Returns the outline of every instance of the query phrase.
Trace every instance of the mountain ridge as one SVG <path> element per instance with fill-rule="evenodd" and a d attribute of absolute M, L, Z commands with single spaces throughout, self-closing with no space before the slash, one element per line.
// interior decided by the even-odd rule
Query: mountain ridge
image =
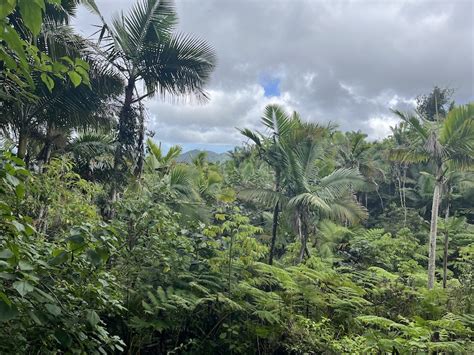
<path fill-rule="evenodd" d="M 187 151 L 181 154 L 177 157 L 176 161 L 180 162 L 191 163 L 192 161 L 199 153 L 204 152 L 207 154 L 207 161 L 213 163 L 226 161 L 226 160 L 230 159 L 229 152 L 219 153 L 214 152 L 212 151 L 206 150 L 192 149 L 194 150 Z"/>

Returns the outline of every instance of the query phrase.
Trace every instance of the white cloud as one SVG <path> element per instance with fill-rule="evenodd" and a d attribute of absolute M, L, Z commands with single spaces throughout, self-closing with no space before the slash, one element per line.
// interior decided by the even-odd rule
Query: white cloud
<path fill-rule="evenodd" d="M 383 138 L 391 134 L 391 127 L 394 127 L 400 120 L 392 116 L 380 116 L 378 117 L 372 117 L 368 119 L 367 124 L 369 129 L 367 133 L 369 139 L 374 140 L 378 140 Z"/>
<path fill-rule="evenodd" d="M 473 101 L 474 55 L 474 2 L 467 0 L 438 1 L 422 0 L 355 0 L 351 1 L 327 0 L 282 1 L 176 0 L 181 29 L 205 39 L 215 47 L 218 58 L 218 65 L 209 86 L 211 100 L 204 106 L 172 105 L 156 99 L 148 101 L 149 127 L 157 132 L 156 138 L 171 143 L 193 143 L 238 144 L 241 138 L 234 127 L 257 127 L 264 105 L 275 101 L 300 112 L 303 118 L 314 121 L 335 121 L 344 130 L 365 130 L 374 140 L 390 133 L 389 126 L 395 124 L 389 108 L 411 109 L 416 95 L 429 92 L 434 85 L 449 86 L 456 89 L 455 98 L 458 103 Z M 264 97 L 259 81 L 262 75 L 276 76 L 280 81 L 281 97 L 269 99 Z M 132 0 L 95 0 L 108 19 L 113 12 L 130 7 Z M 82 10 L 76 22 L 88 34 L 96 30 L 91 25 L 99 22 Z"/>

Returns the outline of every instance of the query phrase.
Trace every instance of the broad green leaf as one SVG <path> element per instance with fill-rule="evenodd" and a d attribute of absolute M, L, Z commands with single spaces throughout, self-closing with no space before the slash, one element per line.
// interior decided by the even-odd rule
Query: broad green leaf
<path fill-rule="evenodd" d="M 51 304 L 46 304 L 45 306 L 48 312 L 53 315 L 56 316 L 60 315 L 61 313 L 61 309 L 57 305 Z"/>
<path fill-rule="evenodd" d="M 24 184 L 20 184 L 16 186 L 15 191 L 17 198 L 22 199 L 24 197 L 25 193 L 25 188 Z"/>
<path fill-rule="evenodd" d="M 101 264 L 102 260 L 101 256 L 94 250 L 90 249 L 87 251 L 87 255 L 93 265 L 97 266 Z"/>
<path fill-rule="evenodd" d="M 14 70 L 17 69 L 17 64 L 14 58 L 12 58 L 8 53 L 7 54 L 3 48 L 0 48 L 0 60 L 2 60 L 6 66 L 6 68 Z"/>
<path fill-rule="evenodd" d="M 23 167 L 25 166 L 25 162 L 21 159 L 13 155 L 12 156 L 8 158 L 17 165 Z"/>
<path fill-rule="evenodd" d="M 21 270 L 24 271 L 29 271 L 34 270 L 34 266 L 28 262 L 24 261 L 19 261 L 18 265 Z"/>
<path fill-rule="evenodd" d="M 49 300 L 51 302 L 55 302 L 55 300 L 52 296 L 38 288 L 35 288 L 35 292 L 36 292 L 47 300 Z"/>
<path fill-rule="evenodd" d="M 75 61 L 76 71 L 78 68 L 76 67 L 80 67 L 82 70 L 82 68 L 86 70 L 86 74 L 88 69 L 89 71 L 90 67 L 90 64 L 85 61 L 79 58 L 76 58 Z"/>
<path fill-rule="evenodd" d="M 8 259 L 12 257 L 14 255 L 11 250 L 7 249 L 4 249 L 0 251 L 0 259 Z"/>
<path fill-rule="evenodd" d="M 16 5 L 16 0 L 1 0 L 0 11 L 0 19 L 3 19 L 13 11 Z"/>
<path fill-rule="evenodd" d="M 33 321 L 37 324 L 41 326 L 42 324 L 43 326 L 43 323 L 36 314 L 32 311 L 28 311 L 28 314 Z"/>
<path fill-rule="evenodd" d="M 55 73 L 57 73 L 62 74 L 67 72 L 68 71 L 68 67 L 66 65 L 62 64 L 59 62 L 53 62 L 52 66 L 54 74 Z"/>
<path fill-rule="evenodd" d="M 82 80 L 82 78 L 79 74 L 74 71 L 68 71 L 68 75 L 70 79 L 74 86 L 75 87 L 76 87 L 81 84 Z"/>
<path fill-rule="evenodd" d="M 43 11 L 45 7 L 44 0 L 19 0 L 18 2 L 20 13 L 25 24 L 36 37 L 40 32 L 42 23 Z"/>
<path fill-rule="evenodd" d="M 12 185 L 16 187 L 20 182 L 20 180 L 14 176 L 8 173 L 6 173 L 5 177 L 8 182 Z"/>
<path fill-rule="evenodd" d="M 62 60 L 73 66 L 74 66 L 74 61 L 73 63 L 72 59 L 67 56 L 64 56 L 60 58 L 62 59 Z"/>
<path fill-rule="evenodd" d="M 25 226 L 22 224 L 14 220 L 11 222 L 18 232 L 24 232 L 25 230 Z"/>
<path fill-rule="evenodd" d="M 58 265 L 63 263 L 67 260 L 68 254 L 66 251 L 61 251 L 53 258 L 50 261 L 49 259 L 49 264 L 52 265 Z"/>
<path fill-rule="evenodd" d="M 7 303 L 2 300 L 0 300 L 0 322 L 4 322 L 12 319 L 16 317 L 19 313 L 15 305 L 8 305 Z"/>
<path fill-rule="evenodd" d="M 42 81 L 46 86 L 50 92 L 51 92 L 54 87 L 55 84 L 53 79 L 48 75 L 46 73 L 42 73 L 41 75 L 41 79 Z"/>
<path fill-rule="evenodd" d="M 30 292 L 34 290 L 34 286 L 24 280 L 20 281 L 17 281 L 13 283 L 13 286 L 18 292 L 21 296 L 24 296 Z"/>
<path fill-rule="evenodd" d="M 100 318 L 97 313 L 93 310 L 88 310 L 86 314 L 86 318 L 89 324 L 93 327 L 95 327 L 98 323 L 100 320 Z"/>
<path fill-rule="evenodd" d="M 73 248 L 74 249 L 75 249 L 84 245 L 85 243 L 84 237 L 80 235 L 73 235 L 67 239 Z"/>
<path fill-rule="evenodd" d="M 12 281 L 10 280 L 15 280 L 16 278 L 15 274 L 4 272 L 0 272 L 0 278 L 3 279 L 8 280 Z"/>

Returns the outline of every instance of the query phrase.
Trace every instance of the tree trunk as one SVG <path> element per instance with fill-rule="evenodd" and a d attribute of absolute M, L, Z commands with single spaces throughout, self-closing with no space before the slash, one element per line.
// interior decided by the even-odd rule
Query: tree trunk
<path fill-rule="evenodd" d="M 302 214 L 298 213 L 297 221 L 298 225 L 298 232 L 301 244 L 300 251 L 298 258 L 297 263 L 301 263 L 304 257 L 305 249 L 304 237 L 302 231 L 302 226 L 301 215 Z"/>
<path fill-rule="evenodd" d="M 116 151 L 115 149 L 113 171 L 114 175 L 111 182 L 111 188 L 107 205 L 103 215 L 107 219 L 112 219 L 115 213 L 113 205 L 116 202 L 119 190 L 119 184 L 124 181 L 126 164 L 125 163 L 125 159 L 126 147 L 134 146 L 135 140 L 135 130 L 136 122 L 134 113 L 132 108 L 133 96 L 133 92 L 135 85 L 135 78 L 130 78 L 125 89 L 125 99 L 119 115 L 119 130 Z"/>
<path fill-rule="evenodd" d="M 437 231 L 438 213 L 440 200 L 441 184 L 442 186 L 441 179 L 438 175 L 437 177 L 433 195 L 432 208 L 430 229 L 429 240 L 429 249 L 428 272 L 428 289 L 433 289 L 435 280 L 436 258 L 436 251 Z"/>
<path fill-rule="evenodd" d="M 269 262 L 269 266 L 273 264 L 273 260 L 277 235 L 278 224 L 279 208 L 279 203 L 277 202 L 274 207 L 273 213 L 272 232 L 272 236 L 270 248 Z"/>
<path fill-rule="evenodd" d="M 137 155 L 137 160 L 134 172 L 135 177 L 140 177 L 142 173 L 144 164 L 145 153 L 144 144 L 145 129 L 144 120 L 145 120 L 144 113 L 144 109 L 141 103 L 140 104 L 139 115 L 138 120 L 138 124 L 137 151 L 138 157 Z"/>
<path fill-rule="evenodd" d="M 17 155 L 20 159 L 24 159 L 26 154 L 27 149 L 28 137 L 26 129 L 20 128 L 18 138 L 18 142 Z"/>
<path fill-rule="evenodd" d="M 272 265 L 274 256 L 276 239 L 277 238 L 278 224 L 278 219 L 280 210 L 280 204 L 281 203 L 277 202 L 274 207 L 273 215 L 272 228 L 272 236 L 270 248 L 269 263 L 269 265 Z M 281 173 L 279 168 L 277 166 L 275 169 L 275 191 L 278 193 L 280 190 L 280 177 Z"/>
<path fill-rule="evenodd" d="M 446 288 L 447 280 L 447 267 L 448 259 L 449 237 L 449 229 L 448 224 L 450 207 L 449 203 L 449 199 L 448 198 L 446 202 L 447 204 L 445 214 L 445 224 L 444 243 L 443 264 L 443 288 Z"/>
<path fill-rule="evenodd" d="M 404 216 L 404 226 L 406 227 L 407 220 L 407 216 L 406 197 L 406 190 L 405 185 L 406 187 L 406 182 L 407 168 L 408 168 L 406 164 L 404 164 L 403 168 L 403 172 L 402 191 L 403 200 Z"/>
<path fill-rule="evenodd" d="M 114 169 L 116 174 L 119 175 L 123 172 L 124 166 L 124 157 L 127 146 L 133 146 L 135 142 L 135 137 L 134 137 L 136 122 L 132 107 L 133 97 L 133 92 L 135 84 L 135 79 L 130 78 L 125 89 L 125 99 L 119 117 L 119 127 L 118 142 L 114 157 Z"/>
<path fill-rule="evenodd" d="M 310 253 L 308 247 L 307 249 L 308 235 L 308 228 L 306 222 L 305 216 L 301 213 L 298 218 L 299 227 L 299 231 L 301 242 L 301 246 L 298 261 L 298 263 L 302 263 L 305 253 L 309 259 Z"/>
<path fill-rule="evenodd" d="M 44 172 L 44 165 L 46 165 L 50 160 L 53 146 L 54 134 L 54 124 L 48 122 L 46 138 L 45 144 L 38 157 L 39 169 L 40 173 Z"/>

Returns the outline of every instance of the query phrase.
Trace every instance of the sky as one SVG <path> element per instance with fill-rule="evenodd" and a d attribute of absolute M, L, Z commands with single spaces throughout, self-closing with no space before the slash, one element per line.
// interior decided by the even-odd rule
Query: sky
<path fill-rule="evenodd" d="M 390 109 L 412 110 L 417 95 L 430 92 L 434 85 L 453 88 L 455 101 L 460 104 L 474 101 L 474 1 L 468 0 L 219 0 L 176 0 L 176 5 L 179 21 L 177 31 L 192 34 L 206 40 L 215 48 L 218 61 L 217 66 L 206 89 L 210 98 L 206 104 L 189 104 L 164 101 L 158 97 L 147 100 L 147 128 L 154 132 L 154 139 L 166 146 L 179 143 L 186 150 L 195 148 L 223 152 L 245 142 L 236 128 L 264 129 L 258 124 L 264 107 L 271 102 L 281 104 L 291 111 L 298 111 L 304 120 L 321 123 L 334 122 L 343 130 L 362 130 L 372 139 L 380 139 L 388 135 L 397 121 Z M 83 35 L 89 35 L 95 31 L 100 19 L 81 8 L 73 24 Z M 129 9 L 135 0 L 95 0 L 105 18 Z"/>

